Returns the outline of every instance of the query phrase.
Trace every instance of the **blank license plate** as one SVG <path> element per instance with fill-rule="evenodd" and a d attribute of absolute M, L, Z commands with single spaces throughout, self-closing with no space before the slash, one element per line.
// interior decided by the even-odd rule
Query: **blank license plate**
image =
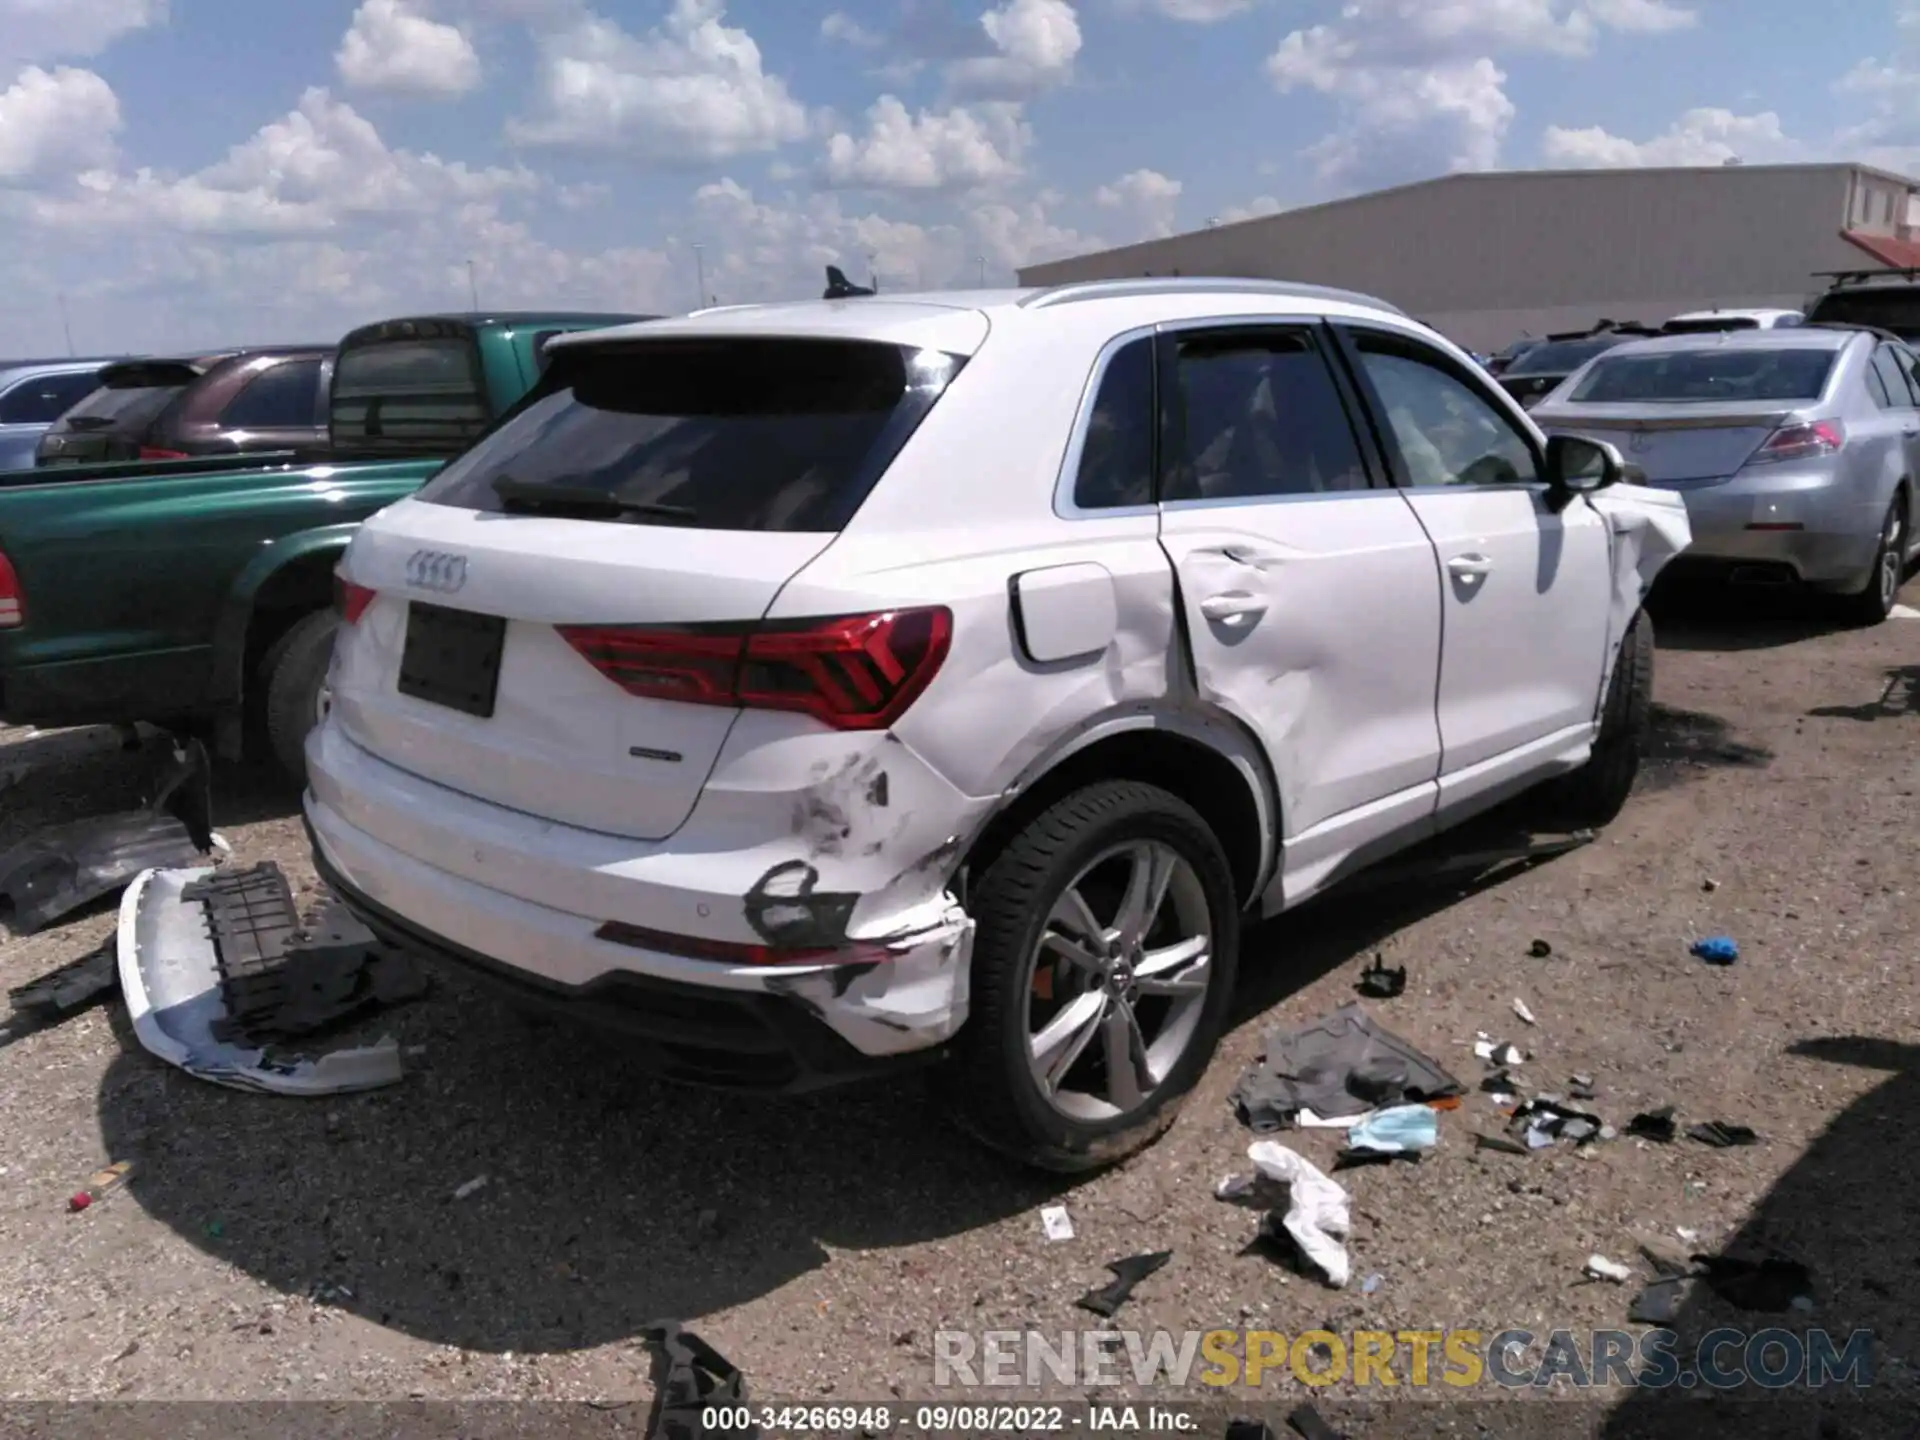
<path fill-rule="evenodd" d="M 402 694 L 481 718 L 493 717 L 506 624 L 504 619 L 416 601 L 411 602 L 397 688 Z"/>

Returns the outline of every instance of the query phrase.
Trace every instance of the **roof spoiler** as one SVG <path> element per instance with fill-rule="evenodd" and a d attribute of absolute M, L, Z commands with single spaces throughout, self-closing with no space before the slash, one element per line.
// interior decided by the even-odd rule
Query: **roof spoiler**
<path fill-rule="evenodd" d="M 1586 331 L 1551 333 L 1544 338 L 1549 341 L 1557 342 L 1592 338 L 1607 334 L 1655 336 L 1665 333 L 1660 330 L 1634 321 L 1618 322 L 1603 318 Z"/>
<path fill-rule="evenodd" d="M 861 287 L 853 284 L 837 266 L 828 265 L 826 269 L 827 285 L 824 296 L 826 300 L 835 300 L 856 297 L 877 295 L 877 287 Z"/>

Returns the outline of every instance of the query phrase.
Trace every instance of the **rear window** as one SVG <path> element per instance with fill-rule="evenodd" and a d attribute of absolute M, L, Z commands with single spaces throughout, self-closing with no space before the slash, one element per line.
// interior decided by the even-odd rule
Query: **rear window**
<path fill-rule="evenodd" d="M 1888 286 L 1828 294 L 1817 302 L 1810 315 L 1811 321 L 1869 326 L 1889 331 L 1908 341 L 1920 340 L 1920 290 L 1904 287 Z"/>
<path fill-rule="evenodd" d="M 1524 352 L 1510 367 L 1506 373 L 1515 377 L 1531 375 L 1568 375 L 1594 357 L 1622 343 L 1621 338 L 1609 338 L 1542 343 Z"/>
<path fill-rule="evenodd" d="M 556 352 L 546 379 L 512 417 L 418 492 L 419 499 L 463 509 L 738 531 L 836 532 L 847 522 L 963 363 L 962 357 L 877 342 L 798 339 L 734 339 L 591 346 Z"/>
<path fill-rule="evenodd" d="M 142 430 L 155 420 L 185 386 L 129 387 L 109 387 L 98 388 L 62 416 L 56 428 L 78 431 L 98 431 L 110 428 L 125 433 Z"/>
<path fill-rule="evenodd" d="M 1709 317 L 1707 318 L 1670 320 L 1661 327 L 1666 333 L 1675 334 L 1723 333 L 1739 330 L 1759 329 L 1758 321 L 1750 317 Z"/>
<path fill-rule="evenodd" d="M 342 349 L 336 361 L 330 408 L 333 445 L 339 450 L 399 454 L 444 454 L 456 452 L 484 432 L 492 420 L 475 343 L 470 331 L 434 336 L 379 340 Z"/>
<path fill-rule="evenodd" d="M 1607 357 L 1595 363 L 1568 397 L 1572 403 L 1806 401 L 1820 398 L 1838 355 L 1834 349 L 1783 348 L 1773 349 L 1749 348 L 1675 351 Z"/>

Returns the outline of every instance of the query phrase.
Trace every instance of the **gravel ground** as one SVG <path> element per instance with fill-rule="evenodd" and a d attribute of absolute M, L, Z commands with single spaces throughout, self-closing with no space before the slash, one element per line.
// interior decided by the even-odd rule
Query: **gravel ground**
<path fill-rule="evenodd" d="M 1582 1279 L 1584 1258 L 1598 1251 L 1650 1275 L 1634 1237 L 1697 1230 L 1697 1249 L 1778 1247 L 1811 1266 L 1816 1314 L 1741 1319 L 1706 1296 L 1690 1299 L 1681 1329 L 1727 1320 L 1875 1330 L 1881 1393 L 1913 1394 L 1920 1321 L 1905 1300 L 1920 1277 L 1909 1125 L 1920 1104 L 1913 938 L 1920 907 L 1913 835 L 1920 787 L 1920 624 L 1902 619 L 1864 633 L 1695 606 L 1662 618 L 1657 756 L 1627 812 L 1596 844 L 1468 892 L 1433 885 L 1324 900 L 1248 936 L 1238 1023 L 1170 1136 L 1123 1169 L 1069 1185 L 1018 1174 L 929 1121 L 915 1083 L 771 1103 L 658 1086 L 598 1035 L 531 1023 L 454 984 L 372 1026 L 409 1046 L 409 1079 L 370 1097 L 308 1102 L 232 1094 L 172 1071 L 141 1051 L 116 1003 L 0 1046 L 0 1395 L 18 1398 L 645 1399 L 651 1394 L 643 1326 L 678 1315 L 746 1369 L 756 1399 L 930 1397 L 934 1331 L 1091 1326 L 1071 1301 L 1103 1280 L 1108 1259 L 1170 1247 L 1174 1261 L 1140 1287 L 1119 1322 L 1135 1329 L 1572 1328 L 1622 1324 L 1632 1289 Z M 1606 1119 L 1674 1103 L 1684 1124 L 1715 1118 L 1756 1127 L 1764 1143 L 1742 1151 L 1620 1140 L 1522 1157 L 1476 1152 L 1470 1135 L 1499 1123 L 1484 1094 L 1442 1117 L 1442 1146 L 1423 1162 L 1352 1170 L 1354 1286 L 1337 1293 L 1247 1250 L 1258 1213 L 1211 1198 L 1216 1178 L 1247 1163 L 1226 1094 L 1270 1026 L 1310 1021 L 1351 997 L 1353 976 L 1376 949 L 1410 971 L 1408 992 L 1372 1013 L 1476 1086 L 1478 1029 L 1538 1053 L 1527 1078 L 1543 1090 L 1592 1074 Z M 0 848 L 46 823 L 124 806 L 141 772 L 138 757 L 110 754 L 47 766 L 0 797 Z M 242 860 L 276 859 L 305 888 L 313 884 L 291 797 L 260 776 L 222 774 L 216 818 Z M 106 908 L 0 949 L 0 986 L 17 985 L 96 946 L 113 927 Z M 120 1158 L 139 1163 L 137 1182 L 79 1216 L 64 1201 L 93 1169 Z M 1690 939 L 1722 931 L 1740 940 L 1740 963 L 1716 969 L 1688 957 Z M 1047 1243 L 1037 1211 L 1057 1201 L 1071 1210 L 1076 1238 Z M 1333 1136 L 1283 1136 L 1324 1166 Z M 0 757 L 24 740 L 0 730 Z"/>

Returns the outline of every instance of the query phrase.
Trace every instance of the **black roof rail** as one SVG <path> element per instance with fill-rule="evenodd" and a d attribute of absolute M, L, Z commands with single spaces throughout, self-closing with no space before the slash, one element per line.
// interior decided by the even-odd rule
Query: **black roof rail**
<path fill-rule="evenodd" d="M 1874 279 L 1896 277 L 1911 280 L 1920 279 L 1920 267 L 1901 268 L 1897 267 L 1884 267 L 1876 269 L 1867 269 L 1813 272 L 1813 278 L 1826 279 L 1834 281 L 1834 289 L 1851 284 L 1857 284 Z"/>

